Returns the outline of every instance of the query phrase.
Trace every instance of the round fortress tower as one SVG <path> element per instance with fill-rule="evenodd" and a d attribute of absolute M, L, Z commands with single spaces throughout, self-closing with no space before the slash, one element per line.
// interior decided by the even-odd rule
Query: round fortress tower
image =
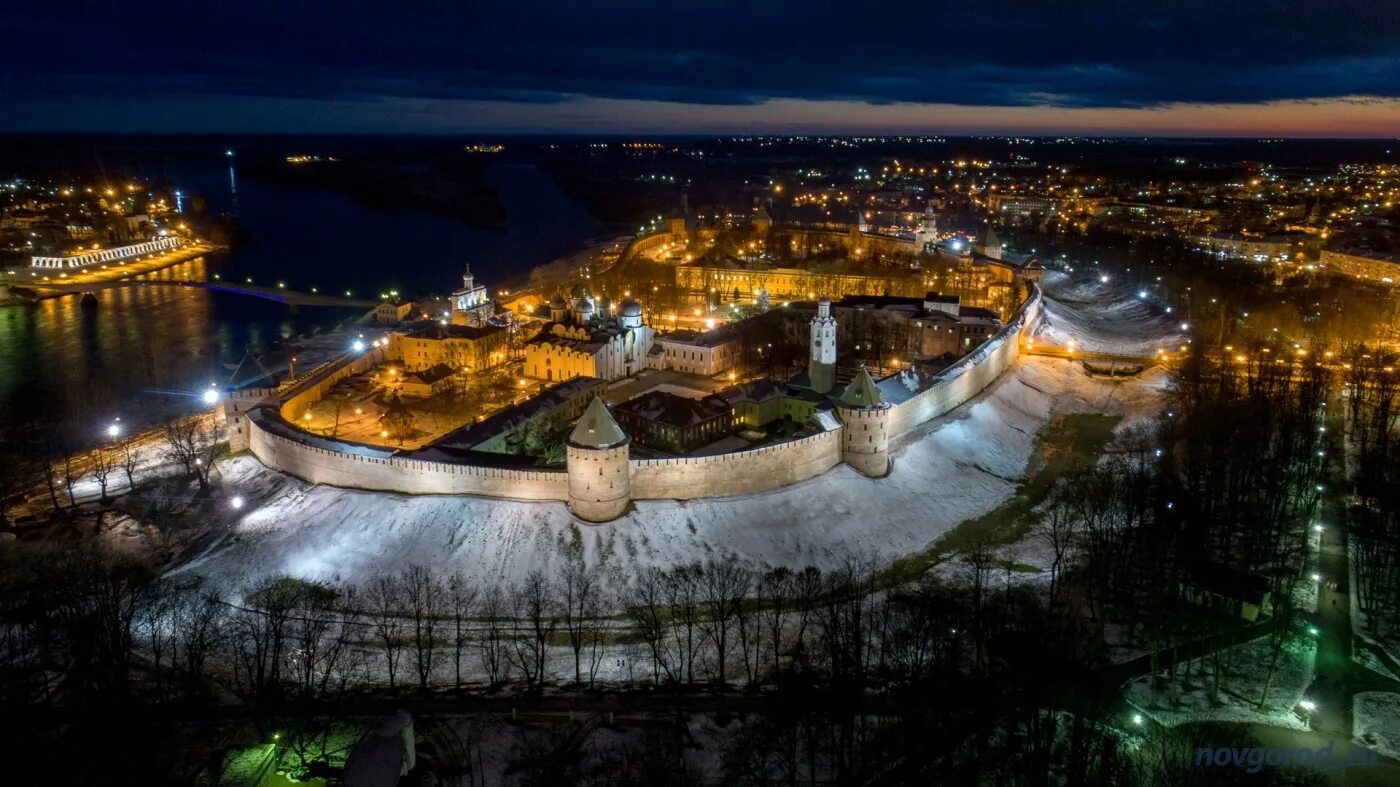
<path fill-rule="evenodd" d="M 867 476 L 880 477 L 888 473 L 890 465 L 888 454 L 888 421 L 892 410 L 867 370 L 862 366 L 856 376 L 846 388 L 836 403 L 837 414 L 843 424 L 842 441 L 842 460 Z"/>
<path fill-rule="evenodd" d="M 629 437 L 616 422 L 601 399 L 595 397 L 570 433 L 566 447 L 566 463 L 568 478 L 568 507 L 574 515 L 587 521 L 602 522 L 616 518 L 625 511 L 630 501 Z"/>

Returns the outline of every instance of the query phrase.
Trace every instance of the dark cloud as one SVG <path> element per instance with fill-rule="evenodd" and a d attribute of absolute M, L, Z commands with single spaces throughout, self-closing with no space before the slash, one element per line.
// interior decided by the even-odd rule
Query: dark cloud
<path fill-rule="evenodd" d="M 308 99 L 469 99 L 548 104 L 581 96 L 743 106 L 774 98 L 851 99 L 877 104 L 901 102 L 1012 106 L 1147 107 L 1177 102 L 1251 102 L 1358 95 L 1400 97 L 1400 17 L 1392 3 L 1348 0 L 1122 0 L 1113 3 L 1039 0 L 966 3 L 870 2 L 818 5 L 807 2 L 570 2 L 566 0 L 311 3 L 259 0 L 206 3 L 157 1 L 138 4 L 100 2 L 34 3 L 1 11 L 8 49 L 0 53 L 0 111 L 9 99 L 123 97 L 144 105 L 168 96 L 227 96 Z"/>

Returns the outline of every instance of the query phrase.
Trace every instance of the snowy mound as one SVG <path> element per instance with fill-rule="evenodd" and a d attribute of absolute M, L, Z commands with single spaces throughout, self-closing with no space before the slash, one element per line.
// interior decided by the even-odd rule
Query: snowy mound
<path fill-rule="evenodd" d="M 1049 272 L 1045 279 L 1044 324 L 1035 337 L 1036 341 L 1064 347 L 1072 340 L 1077 348 L 1087 351 L 1151 357 L 1159 348 L 1171 350 L 1180 347 L 1189 336 L 1181 319 L 1164 312 L 1161 306 L 1142 298 L 1127 285 L 1102 282 L 1093 274 Z"/>

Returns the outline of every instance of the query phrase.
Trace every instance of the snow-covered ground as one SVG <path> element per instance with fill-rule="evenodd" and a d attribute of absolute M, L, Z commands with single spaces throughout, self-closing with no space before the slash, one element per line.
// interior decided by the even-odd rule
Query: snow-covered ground
<path fill-rule="evenodd" d="M 622 583 L 642 565 L 670 565 L 728 555 L 756 570 L 775 565 L 828 567 L 857 552 L 886 561 L 927 548 L 960 522 L 988 512 L 1010 497 L 1026 470 L 1040 430 L 1058 413 L 1119 413 L 1129 421 L 1155 413 L 1168 377 L 1159 371 L 1129 382 L 1097 379 L 1071 361 L 1028 357 L 972 402 L 901 437 L 892 445 L 893 471 L 884 479 L 869 479 L 844 465 L 810 481 L 758 495 L 691 501 L 638 501 L 628 515 L 604 525 L 585 525 L 574 520 L 562 503 L 521 502 L 457 496 L 408 496 L 311 485 L 264 468 L 250 456 L 237 457 L 221 463 L 224 482 L 248 502 L 224 540 L 179 570 L 205 574 L 227 588 L 270 574 L 357 581 L 370 574 L 418 564 L 469 572 L 484 581 L 513 581 L 533 569 L 556 570 L 578 549 Z M 1107 322 L 1082 323 L 1077 312 L 1050 307 L 1049 328 L 1088 337 L 1102 328 L 1111 337 L 1160 330 L 1158 322 L 1144 324 L 1138 312 L 1123 312 Z"/>
<path fill-rule="evenodd" d="M 1400 759 L 1400 694 L 1389 692 L 1360 692 L 1353 697 L 1354 720 L 1353 735 L 1356 744 L 1365 746 L 1390 759 Z"/>
<path fill-rule="evenodd" d="M 1302 730 L 1309 728 L 1294 712 L 1312 680 L 1316 645 L 1312 639 L 1294 636 L 1284 643 L 1276 670 L 1268 684 L 1267 701 L 1261 709 L 1260 700 L 1265 692 L 1266 670 L 1260 667 L 1271 662 L 1271 638 L 1264 637 L 1222 652 L 1222 661 L 1232 666 L 1222 668 L 1221 690 L 1216 702 L 1211 699 L 1209 690 L 1212 684 L 1210 657 L 1206 657 L 1206 665 L 1193 665 L 1192 676 L 1187 680 L 1184 670 L 1179 670 L 1175 679 L 1166 678 L 1161 687 L 1154 686 L 1153 676 L 1149 675 L 1135 679 L 1124 686 L 1124 693 L 1128 700 L 1158 723 L 1168 727 L 1186 723 L 1209 721 L 1254 722 Z"/>
<path fill-rule="evenodd" d="M 1158 349 L 1177 351 L 1189 337 L 1190 326 L 1180 316 L 1166 313 L 1161 306 L 1139 297 L 1137 292 L 1125 284 L 1100 282 L 1095 275 L 1049 271 L 1046 276 L 1045 325 L 1035 338 L 1037 342 L 1063 347 L 1073 340 L 1076 347 L 1085 351 L 1152 357 Z"/>

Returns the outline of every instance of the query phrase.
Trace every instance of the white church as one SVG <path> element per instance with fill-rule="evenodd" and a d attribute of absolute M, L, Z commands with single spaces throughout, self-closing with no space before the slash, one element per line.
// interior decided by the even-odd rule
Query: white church
<path fill-rule="evenodd" d="M 537 335 L 526 344 L 524 373 L 527 377 L 548 383 L 564 381 L 583 376 L 612 381 L 631 376 L 643 369 L 656 337 L 656 330 L 644 323 L 642 305 L 629 298 L 618 304 L 615 315 L 612 303 L 606 298 L 595 300 L 587 284 L 580 282 L 571 291 L 568 299 L 557 293 L 550 302 L 550 320 Z"/>
<path fill-rule="evenodd" d="M 452 292 L 450 297 L 453 324 L 480 326 L 485 325 L 494 310 L 486 286 L 475 283 L 469 264 L 462 275 L 462 287 Z"/>

